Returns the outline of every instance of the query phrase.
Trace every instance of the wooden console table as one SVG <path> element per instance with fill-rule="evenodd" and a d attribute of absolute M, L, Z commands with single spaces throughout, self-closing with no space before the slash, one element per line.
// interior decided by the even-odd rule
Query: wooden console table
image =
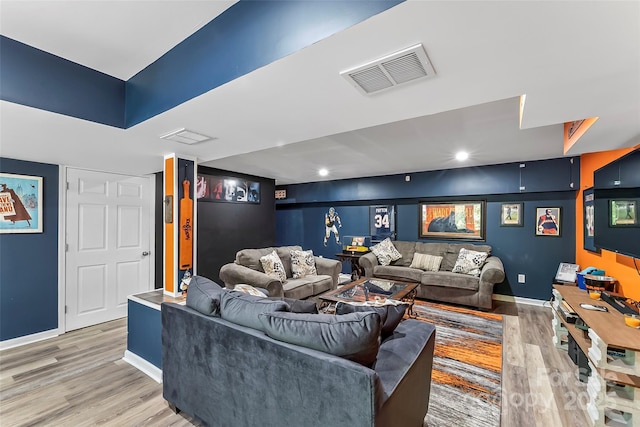
<path fill-rule="evenodd" d="M 604 426 L 615 425 L 640 427 L 640 330 L 626 326 L 624 322 L 624 316 L 615 308 L 604 301 L 590 299 L 587 292 L 574 286 L 562 285 L 553 285 L 553 292 L 555 299 L 552 305 L 554 319 L 552 325 L 554 332 L 554 344 L 561 349 L 569 334 L 588 358 L 591 374 L 587 383 L 587 390 L 589 397 L 587 412 L 594 426 Z M 564 301 L 588 328 L 587 332 L 566 321 L 560 313 Z M 610 311 L 604 312 L 583 309 L 580 303 L 606 306 Z"/>
<path fill-rule="evenodd" d="M 364 272 L 362 268 L 359 264 L 359 258 L 369 252 L 342 252 L 335 255 L 341 262 L 350 261 L 351 269 L 351 280 L 354 281 L 359 279 L 364 276 Z"/>

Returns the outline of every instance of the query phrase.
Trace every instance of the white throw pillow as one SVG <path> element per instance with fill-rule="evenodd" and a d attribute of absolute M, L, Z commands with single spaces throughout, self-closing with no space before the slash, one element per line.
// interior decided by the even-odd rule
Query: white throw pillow
<path fill-rule="evenodd" d="M 284 283 L 286 280 L 286 273 L 282 262 L 277 254 L 275 250 L 269 254 L 261 257 L 260 262 L 263 269 L 266 274 L 279 280 Z"/>
<path fill-rule="evenodd" d="M 415 253 L 410 267 L 419 269 L 427 271 L 439 271 L 440 266 L 443 259 L 443 257 L 430 255 L 429 254 Z"/>
<path fill-rule="evenodd" d="M 489 254 L 485 252 L 480 252 L 461 248 L 458 257 L 454 266 L 451 272 L 466 274 L 476 276 L 480 276 L 482 266 L 483 266 Z"/>
<path fill-rule="evenodd" d="M 307 276 L 317 275 L 315 260 L 312 250 L 305 251 L 297 250 L 293 250 L 290 252 L 291 256 L 291 261 L 292 275 L 294 279 L 301 278 Z"/>
<path fill-rule="evenodd" d="M 370 248 L 371 250 L 376 256 L 380 265 L 387 266 L 392 262 L 402 258 L 402 256 L 395 247 L 389 238 L 386 239 Z"/>
<path fill-rule="evenodd" d="M 237 291 L 245 293 L 252 295 L 266 298 L 267 296 L 265 293 L 258 289 L 250 285 L 246 284 L 236 284 L 232 290 Z"/>

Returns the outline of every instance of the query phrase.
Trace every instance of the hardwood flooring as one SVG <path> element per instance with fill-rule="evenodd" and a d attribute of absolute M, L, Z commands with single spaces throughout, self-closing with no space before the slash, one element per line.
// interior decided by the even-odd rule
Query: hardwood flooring
<path fill-rule="evenodd" d="M 121 359 L 126 348 L 126 318 L 67 333 L 55 338 L 0 352 L 0 426 L 13 426 L 193 426 L 192 420 L 182 414 L 173 414 L 162 397 L 162 386 Z M 501 427 L 552 426 L 590 426 L 585 409 L 587 399 L 586 385 L 578 380 L 576 367 L 565 352 L 556 349 L 552 344 L 551 315 L 549 308 L 496 301 L 494 311 L 504 315 Z"/>

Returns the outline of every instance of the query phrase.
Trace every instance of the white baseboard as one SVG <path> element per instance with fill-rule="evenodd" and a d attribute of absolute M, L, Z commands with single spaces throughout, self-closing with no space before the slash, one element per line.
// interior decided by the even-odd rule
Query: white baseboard
<path fill-rule="evenodd" d="M 511 296 L 509 295 L 493 294 L 493 300 L 512 302 L 520 304 L 523 304 L 539 306 L 543 306 L 549 301 L 545 300 L 534 299 L 528 298 Z"/>
<path fill-rule="evenodd" d="M 45 331 L 20 337 L 12 339 L 6 340 L 0 342 L 0 350 L 3 350 L 20 346 L 33 343 L 44 340 L 56 337 L 61 334 L 58 329 L 53 329 L 51 330 Z"/>
<path fill-rule="evenodd" d="M 158 383 L 162 383 L 162 370 L 146 360 L 132 352 L 126 349 L 124 356 L 122 360 L 128 363 L 141 371 L 153 379 Z"/>

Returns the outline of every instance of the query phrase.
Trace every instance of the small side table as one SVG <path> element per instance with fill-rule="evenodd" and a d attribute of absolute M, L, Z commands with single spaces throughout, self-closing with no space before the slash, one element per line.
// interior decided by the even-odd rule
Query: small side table
<path fill-rule="evenodd" d="M 369 252 L 342 252 L 335 255 L 341 262 L 350 261 L 351 265 L 351 280 L 354 281 L 360 279 L 364 274 L 364 272 L 358 261 L 360 257 Z"/>

